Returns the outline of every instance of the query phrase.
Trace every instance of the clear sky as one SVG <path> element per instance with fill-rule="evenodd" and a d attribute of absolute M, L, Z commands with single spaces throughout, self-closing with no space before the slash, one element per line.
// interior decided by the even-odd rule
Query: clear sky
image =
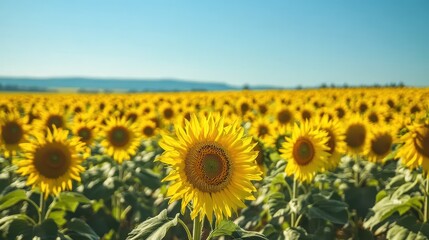
<path fill-rule="evenodd" d="M 322 83 L 341 85 L 345 83 L 349 85 L 398 82 L 416 86 L 429 86 L 429 0 L 308 0 L 283 1 L 245 0 L 188 1 L 184 0 L 134 0 L 0 0 L 0 76 L 73 76 L 151 78 L 173 78 L 202 81 L 224 82 L 240 86 L 247 83 L 251 85 L 306 86 L 318 86 Z"/>

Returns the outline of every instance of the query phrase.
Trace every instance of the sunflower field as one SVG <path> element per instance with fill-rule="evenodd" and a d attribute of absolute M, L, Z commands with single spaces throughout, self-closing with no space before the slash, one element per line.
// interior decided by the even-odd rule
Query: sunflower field
<path fill-rule="evenodd" d="M 0 93 L 0 239 L 186 239 L 190 240 L 217 239 L 429 239 L 429 88 L 356 88 L 352 89 L 336 89 L 153 93 Z"/>

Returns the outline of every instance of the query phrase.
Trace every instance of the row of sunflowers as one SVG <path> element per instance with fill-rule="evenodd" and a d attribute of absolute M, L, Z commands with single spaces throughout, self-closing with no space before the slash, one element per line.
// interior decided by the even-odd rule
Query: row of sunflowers
<path fill-rule="evenodd" d="M 173 239 L 429 239 L 429 89 L 410 88 L 380 89 L 343 89 L 207 92 L 116 94 L 2 93 L 0 103 L 0 239 Z"/>

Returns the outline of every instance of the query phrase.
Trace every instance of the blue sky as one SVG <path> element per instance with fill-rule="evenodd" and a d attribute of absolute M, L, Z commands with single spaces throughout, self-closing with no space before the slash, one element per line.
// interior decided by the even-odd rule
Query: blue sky
<path fill-rule="evenodd" d="M 239 85 L 317 86 L 324 83 L 341 85 L 345 83 L 349 85 L 400 82 L 416 86 L 429 86 L 429 0 L 325 0 L 267 1 L 257 0 L 175 1 L 154 0 L 150 1 L 106 0 L 0 0 L 0 76 L 73 76 L 147 78 L 175 78 L 200 81 L 223 82 Z"/>

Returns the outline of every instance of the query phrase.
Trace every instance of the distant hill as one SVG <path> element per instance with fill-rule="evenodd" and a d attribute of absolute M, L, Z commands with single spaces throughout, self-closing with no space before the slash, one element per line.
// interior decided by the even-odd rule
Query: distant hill
<path fill-rule="evenodd" d="M 8 90 L 15 91 L 19 90 L 36 91 L 54 91 L 60 89 L 76 89 L 82 91 L 118 91 L 131 92 L 154 91 L 205 91 L 228 90 L 235 90 L 241 88 L 222 83 L 197 82 L 171 79 L 158 79 L 160 80 L 144 79 L 140 80 L 130 79 L 85 78 L 75 77 L 36 78 L 14 77 L 0 77 L 0 87 L 3 91 Z"/>

